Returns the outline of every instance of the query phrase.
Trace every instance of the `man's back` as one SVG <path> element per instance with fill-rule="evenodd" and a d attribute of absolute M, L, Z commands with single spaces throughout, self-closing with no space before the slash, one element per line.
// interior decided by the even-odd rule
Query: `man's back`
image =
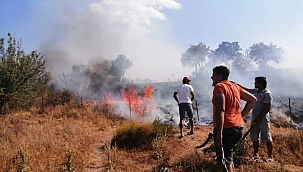
<path fill-rule="evenodd" d="M 177 91 L 179 99 L 179 103 L 192 103 L 191 98 L 191 92 L 195 91 L 194 90 L 192 86 L 188 84 L 182 84 L 177 87 Z"/>
<path fill-rule="evenodd" d="M 224 95 L 225 99 L 225 103 L 224 128 L 236 127 L 235 126 L 243 125 L 244 122 L 241 115 L 241 107 L 240 94 L 243 90 L 242 88 L 231 82 L 227 80 L 223 80 L 215 85 L 213 93 L 215 96 L 217 93 L 221 93 Z M 213 105 L 214 106 L 214 110 L 213 114 L 215 114 L 216 106 L 215 102 Z M 214 121 L 216 121 L 216 117 L 214 115 Z"/>

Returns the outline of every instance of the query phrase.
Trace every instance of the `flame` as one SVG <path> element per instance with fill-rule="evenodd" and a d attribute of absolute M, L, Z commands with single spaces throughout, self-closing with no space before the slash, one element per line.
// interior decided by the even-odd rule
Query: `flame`
<path fill-rule="evenodd" d="M 97 103 L 96 100 L 91 100 L 93 101 L 89 101 L 85 102 L 84 106 L 87 107 L 91 107 L 96 106 Z"/>
<path fill-rule="evenodd" d="M 117 102 L 114 100 L 113 99 L 110 95 L 106 95 L 105 98 L 104 102 L 107 104 L 115 105 Z"/>
<path fill-rule="evenodd" d="M 145 97 L 150 100 L 153 99 L 152 95 L 154 91 L 154 87 L 150 85 L 145 85 L 144 88 L 143 92 Z"/>
<path fill-rule="evenodd" d="M 124 88 L 122 91 L 122 96 L 124 101 L 128 101 L 130 108 L 133 111 L 139 116 L 144 116 L 144 114 L 151 112 L 152 108 L 151 109 L 151 105 L 148 101 L 154 100 L 153 99 L 152 95 L 154 91 L 154 87 L 150 85 L 145 85 L 141 94 L 140 95 L 135 87 Z"/>

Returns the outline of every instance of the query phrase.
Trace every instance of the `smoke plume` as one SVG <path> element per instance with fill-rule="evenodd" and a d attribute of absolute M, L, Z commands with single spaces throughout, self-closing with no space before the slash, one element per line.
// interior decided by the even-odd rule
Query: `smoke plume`
<path fill-rule="evenodd" d="M 45 39 L 40 48 L 40 52 L 44 55 L 47 60 L 47 67 L 51 69 L 54 74 L 58 75 L 63 72 L 67 72 L 73 65 L 78 65 L 82 64 L 86 65 L 90 62 L 101 62 L 104 60 L 113 60 L 120 54 L 125 54 L 127 58 L 133 61 L 133 66 L 127 71 L 125 76 L 134 79 L 139 78 L 143 79 L 148 78 L 157 81 L 167 81 L 174 74 L 181 77 L 190 74 L 188 69 L 184 69 L 181 65 L 180 58 L 181 52 L 167 37 L 163 37 L 163 33 L 169 30 L 164 26 L 160 27 L 157 22 L 168 22 L 164 12 L 166 10 L 177 10 L 181 8 L 181 4 L 173 0 L 157 0 L 153 1 L 145 0 L 129 0 L 125 1 L 117 0 L 90 1 L 80 0 L 74 1 L 70 0 L 64 1 L 54 1 L 38 2 L 40 9 L 36 11 L 38 22 L 41 27 L 40 33 Z"/>

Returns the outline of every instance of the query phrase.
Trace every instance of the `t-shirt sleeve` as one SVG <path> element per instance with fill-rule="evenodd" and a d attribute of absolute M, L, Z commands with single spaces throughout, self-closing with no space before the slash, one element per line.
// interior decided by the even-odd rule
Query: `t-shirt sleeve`
<path fill-rule="evenodd" d="M 194 89 L 191 85 L 190 88 L 190 92 L 194 92 Z"/>
<path fill-rule="evenodd" d="M 272 104 L 273 100 L 273 97 L 271 93 L 266 93 L 264 98 L 263 103 Z"/>

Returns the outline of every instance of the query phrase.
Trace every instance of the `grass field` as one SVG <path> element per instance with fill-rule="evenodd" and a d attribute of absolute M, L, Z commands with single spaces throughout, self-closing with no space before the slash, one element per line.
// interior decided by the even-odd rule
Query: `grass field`
<path fill-rule="evenodd" d="M 200 171 L 219 171 L 214 159 L 215 155 L 214 152 L 205 153 L 200 149 L 194 148 L 203 142 L 212 130 L 212 126 L 195 126 L 195 134 L 186 136 L 182 140 L 178 139 L 179 131 L 178 127 L 174 126 L 168 126 L 159 129 L 165 132 L 160 135 L 152 135 L 152 140 L 145 133 L 150 133 L 150 126 L 155 132 L 155 124 L 150 123 L 144 124 L 143 129 L 139 121 L 138 125 L 129 130 L 130 125 L 134 124 L 134 121 L 124 119 L 116 116 L 110 113 L 107 114 L 95 112 L 88 108 L 78 108 L 70 106 L 47 107 L 44 114 L 39 114 L 37 110 L 33 109 L 28 112 L 20 112 L 1 116 L 0 121 L 0 171 L 6 172 L 25 171 L 45 172 L 72 171 L 90 172 L 105 171 Z M 275 162 L 271 163 L 259 162 L 254 162 L 249 160 L 252 154 L 252 144 L 248 141 L 247 153 L 239 158 L 235 162 L 237 171 L 303 171 L 303 134 L 302 130 L 272 126 L 274 142 L 275 146 L 274 153 Z M 142 141 L 142 144 L 135 147 L 129 147 L 117 146 L 111 141 L 115 138 L 125 136 L 127 134 L 117 135 L 118 132 L 132 132 L 141 133 L 136 137 L 131 137 L 136 134 L 130 134 L 129 138 L 123 138 L 129 143 L 137 143 Z M 261 144 L 260 153 L 264 159 L 266 155 L 266 149 L 265 144 Z M 248 126 L 244 129 L 247 130 Z"/>

